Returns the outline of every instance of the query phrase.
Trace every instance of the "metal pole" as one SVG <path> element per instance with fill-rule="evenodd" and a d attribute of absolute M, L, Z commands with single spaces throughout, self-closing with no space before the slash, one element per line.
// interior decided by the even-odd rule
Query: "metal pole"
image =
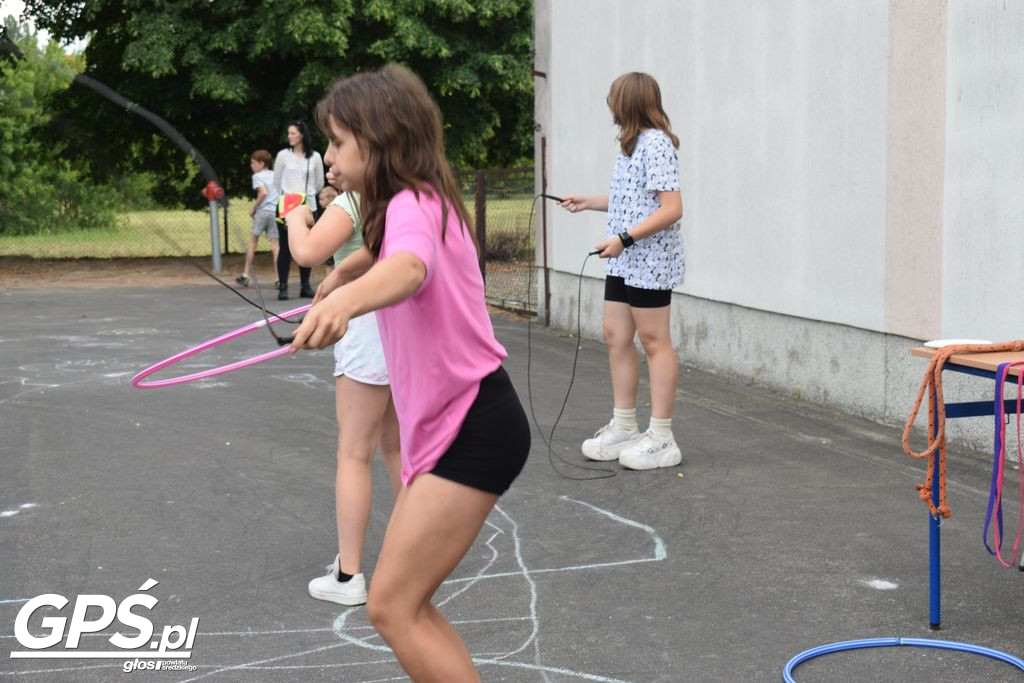
<path fill-rule="evenodd" d="M 231 253 L 230 248 L 228 208 L 229 208 L 227 186 L 227 180 L 225 177 L 223 208 L 224 215 L 223 238 L 224 240 L 223 245 L 225 254 Z"/>
<path fill-rule="evenodd" d="M 481 169 L 476 171 L 474 200 L 475 208 L 475 213 L 476 233 L 479 251 L 479 263 L 482 276 L 486 284 L 486 185 L 484 172 Z"/>
<path fill-rule="evenodd" d="M 545 327 L 550 327 L 550 280 L 548 262 L 548 243 L 546 201 L 541 201 L 542 219 L 543 266 L 544 286 L 544 323 Z M 542 194 L 547 194 L 546 161 L 546 136 L 541 136 L 541 190 Z"/>
<path fill-rule="evenodd" d="M 222 268 L 221 257 L 219 229 L 218 224 L 218 200 L 209 200 L 210 216 L 211 243 L 212 261 L 212 268 L 213 272 L 221 272 Z"/>

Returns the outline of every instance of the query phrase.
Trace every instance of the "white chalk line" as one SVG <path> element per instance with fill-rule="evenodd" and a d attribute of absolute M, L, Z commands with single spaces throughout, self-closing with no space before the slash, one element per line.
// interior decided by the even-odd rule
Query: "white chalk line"
<path fill-rule="evenodd" d="M 491 550 L 491 556 L 487 562 L 470 581 L 466 582 L 466 585 L 455 591 L 443 600 L 434 605 L 439 608 L 443 606 L 475 585 L 479 577 L 488 568 L 492 566 L 497 559 L 499 555 L 497 548 L 493 545 L 493 541 L 498 535 L 503 533 L 499 528 L 488 521 L 484 523 L 497 531 L 490 536 L 485 543 Z"/>
<path fill-rule="evenodd" d="M 556 667 L 524 662 L 512 662 L 501 659 L 496 659 L 481 657 L 472 657 L 473 662 L 479 664 L 488 664 L 510 668 L 522 669 L 549 673 L 553 673 L 606 683 L 628 683 L 627 681 Z M 344 633 L 345 623 L 349 614 L 355 611 L 350 609 L 342 613 L 335 621 L 335 627 L 337 635 L 348 643 L 374 651 L 391 652 L 390 648 L 386 646 L 374 645 Z M 397 664 L 394 659 L 388 661 Z M 188 683 L 186 680 L 180 683 Z"/>
<path fill-rule="evenodd" d="M 328 645 L 288 654 L 236 665 L 222 666 L 216 667 L 212 670 L 195 677 L 185 679 L 178 683 L 187 683 L 205 678 L 222 672 L 245 669 L 251 666 L 269 663 L 295 657 L 319 653 L 328 650 L 344 647 L 347 643 L 335 643 Z"/>
<path fill-rule="evenodd" d="M 667 556 L 664 542 L 654 529 L 650 526 L 615 514 L 611 512 L 582 501 L 570 498 L 567 496 L 561 496 L 560 499 L 579 504 L 588 508 L 617 522 L 643 530 L 653 538 L 655 543 L 655 555 L 652 559 L 656 561 L 664 560 Z"/>
<path fill-rule="evenodd" d="M 535 572 L 528 568 L 522 555 L 517 522 L 496 504 L 495 510 L 512 524 L 512 535 L 515 553 L 520 570 L 516 572 L 504 572 L 496 574 L 483 574 L 479 571 L 471 577 L 455 580 L 449 580 L 444 583 L 466 582 L 468 587 L 474 585 L 482 578 L 492 578 L 500 576 L 517 576 L 527 579 L 531 594 L 529 619 L 532 627 L 530 635 L 522 645 L 515 650 L 492 657 L 477 656 L 471 658 L 475 663 L 538 671 L 547 679 L 548 672 L 590 680 L 623 683 L 617 679 L 536 663 L 509 661 L 505 659 L 526 649 L 530 644 L 535 644 L 535 658 L 539 659 L 539 648 L 537 644 L 537 635 L 540 626 L 536 610 L 537 593 L 535 584 L 530 575 Z M 613 520 L 644 531 L 654 538 L 655 546 L 654 556 L 641 561 L 661 561 L 667 556 L 663 541 L 652 527 L 620 516 L 598 507 L 562 495 L 561 499 L 583 505 Z M 347 610 L 336 619 L 334 625 L 338 636 L 347 642 L 372 651 L 389 652 L 389 647 L 367 643 L 367 639 L 354 637 L 344 632 L 348 616 L 355 610 Z M 635 563 L 636 559 L 610 563 L 597 563 L 593 565 L 580 565 L 581 570 L 599 566 L 612 566 Z M 486 543 L 490 546 L 496 535 L 492 535 Z M 565 571 L 570 568 L 558 568 L 547 571 Z"/>
<path fill-rule="evenodd" d="M 121 669 L 122 665 L 117 664 L 111 665 L 96 665 L 76 667 L 28 670 L 13 672 L 0 671 L 0 676 L 16 676 L 33 675 L 45 673 L 58 673 L 72 671 L 81 671 L 90 669 L 111 668 Z M 127 655 L 125 659 L 131 659 Z"/>
<path fill-rule="evenodd" d="M 529 636 L 525 642 L 517 649 L 494 658 L 503 659 L 519 653 L 535 641 L 539 628 L 536 605 L 537 599 L 537 591 L 535 582 L 530 578 L 530 573 L 522 556 L 520 539 L 518 533 L 518 526 L 514 519 L 510 516 L 499 506 L 495 505 L 495 510 L 507 519 L 512 526 L 512 534 L 515 556 L 523 577 L 529 586 L 530 595 L 529 616 L 532 628 Z M 539 651 L 535 654 L 539 658 Z"/>
<path fill-rule="evenodd" d="M 313 627 L 309 628 L 285 629 L 262 631 L 226 631 L 212 632 L 200 631 L 199 633 L 203 638 L 210 637 L 252 637 L 290 635 L 304 633 L 334 633 L 334 627 Z M 526 621 L 529 617 L 501 617 L 485 619 L 472 619 L 452 621 L 452 625 L 465 625 L 487 623 L 493 623 L 505 621 Z M 115 632 L 96 632 L 92 633 L 81 633 L 80 638 L 95 638 L 102 637 L 107 638 L 117 634 Z M 375 630 L 372 625 L 349 626 L 349 630 Z M 0 638 L 16 638 L 14 634 L 3 634 Z M 7 601 L 10 602 L 26 602 L 32 598 Z M 42 637 L 48 634 L 44 633 L 33 634 Z"/>
<path fill-rule="evenodd" d="M 654 529 L 648 525 L 625 518 L 593 505 L 561 495 L 560 499 L 579 504 L 622 524 L 643 530 L 652 537 L 655 546 L 653 557 L 608 562 L 583 564 L 560 567 L 537 569 L 531 569 L 529 573 L 533 575 L 545 573 L 587 570 L 628 565 L 641 563 L 663 561 L 667 556 L 664 542 Z M 449 579 L 445 583 L 454 583 L 484 579 L 515 577 L 520 576 L 522 572 L 512 571 L 470 577 Z"/>
<path fill-rule="evenodd" d="M 497 666 L 540 672 L 546 681 L 549 673 L 608 683 L 626 683 L 619 679 L 541 664 L 538 639 L 540 624 L 537 614 L 537 588 L 532 574 L 583 570 L 663 560 L 667 555 L 663 541 L 652 527 L 621 516 L 585 502 L 562 496 L 561 499 L 582 505 L 612 520 L 644 531 L 653 538 L 655 544 L 654 557 L 535 570 L 529 569 L 522 555 L 521 541 L 516 521 L 497 505 L 494 509 L 512 524 L 511 536 L 519 571 L 485 574 L 486 570 L 493 566 L 500 554 L 493 542 L 503 531 L 491 522 L 485 523 L 496 531 L 484 542 L 491 550 L 491 557 L 473 576 L 449 580 L 444 583 L 467 583 L 439 604 L 450 601 L 483 579 L 513 576 L 525 578 L 530 589 L 529 616 L 456 621 L 452 624 L 488 623 L 506 621 L 530 621 L 531 633 L 517 649 L 496 655 L 472 657 L 476 664 Z M 212 670 L 180 682 L 187 683 L 223 672 L 245 669 L 259 670 L 326 669 L 388 663 L 398 665 L 393 656 L 382 660 L 301 665 L 271 665 L 282 660 L 318 653 L 351 645 L 370 651 L 392 653 L 389 647 L 368 642 L 380 638 L 376 631 L 361 639 L 344 631 L 349 630 L 373 630 L 372 625 L 347 627 L 348 616 L 356 611 L 354 607 L 341 612 L 330 628 L 284 629 L 268 631 L 227 631 L 206 633 L 202 636 L 265 636 L 301 633 L 332 632 L 343 641 L 284 655 L 233 665 L 194 665 Z M 17 672 L 8 675 L 23 675 L 102 668 L 102 666 L 89 666 Z M 535 650 L 535 663 L 512 661 L 506 659 L 521 652 L 532 644 Z M 361 682 L 366 683 L 405 679 L 401 676 Z M 18 599 L 5 602 L 23 602 L 29 599 Z M 108 634 L 82 634 L 97 637 Z"/>

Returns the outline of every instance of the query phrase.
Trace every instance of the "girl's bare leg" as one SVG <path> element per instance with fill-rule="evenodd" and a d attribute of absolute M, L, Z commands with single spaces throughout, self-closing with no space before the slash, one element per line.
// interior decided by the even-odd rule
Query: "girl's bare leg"
<path fill-rule="evenodd" d="M 399 426 L 394 404 L 389 394 L 388 404 L 382 419 L 379 446 L 382 461 L 387 471 L 394 495 L 397 499 L 401 486 L 401 472 Z"/>
<path fill-rule="evenodd" d="M 364 542 L 372 505 L 372 486 L 371 465 L 372 457 L 381 433 L 381 424 L 390 403 L 390 387 L 361 383 L 343 375 L 336 379 L 336 411 L 339 428 L 336 480 L 336 512 L 340 568 L 343 573 L 352 574 L 360 573 Z"/>
<path fill-rule="evenodd" d="M 425 474 L 416 478 L 410 486 L 401 491 L 388 527 L 372 583 L 367 605 L 369 618 L 390 647 L 409 676 L 419 683 L 477 683 L 479 679 L 467 648 L 453 627 L 429 601 L 437 589 L 468 551 L 498 497 L 494 495 L 430 474 Z"/>
<path fill-rule="evenodd" d="M 670 329 L 670 306 L 655 308 L 632 308 L 632 315 L 647 356 L 652 406 L 652 417 L 662 419 L 671 418 L 673 409 L 678 378 L 678 357 L 672 345 Z"/>
<path fill-rule="evenodd" d="M 603 331 L 608 352 L 613 391 L 614 408 L 631 409 L 636 407 L 639 376 L 639 359 L 634 340 L 637 328 L 629 305 L 621 302 L 605 301 Z"/>
<path fill-rule="evenodd" d="M 251 235 L 247 246 L 243 275 L 247 277 L 251 275 L 252 271 L 255 251 L 257 244 L 258 236 L 254 235 Z"/>

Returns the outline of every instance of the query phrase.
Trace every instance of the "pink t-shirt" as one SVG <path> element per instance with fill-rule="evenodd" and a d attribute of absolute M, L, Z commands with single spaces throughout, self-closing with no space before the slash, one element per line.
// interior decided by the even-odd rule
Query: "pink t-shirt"
<path fill-rule="evenodd" d="M 425 280 L 410 298 L 376 312 L 400 429 L 403 484 L 408 486 L 416 476 L 431 471 L 454 440 L 478 392 L 480 380 L 497 369 L 508 353 L 497 341 L 485 306 L 484 285 L 473 240 L 453 209 L 449 207 L 447 228 L 442 242 L 440 200 L 420 190 L 418 198 L 412 190 L 402 190 L 388 204 L 380 260 L 404 251 L 417 256 L 427 268 Z"/>

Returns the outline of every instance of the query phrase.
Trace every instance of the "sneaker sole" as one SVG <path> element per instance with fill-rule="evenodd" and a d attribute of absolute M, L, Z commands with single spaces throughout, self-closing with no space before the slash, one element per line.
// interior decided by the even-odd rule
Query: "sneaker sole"
<path fill-rule="evenodd" d="M 634 443 L 632 440 L 611 448 L 603 452 L 599 452 L 588 449 L 586 445 L 581 446 L 581 452 L 588 460 L 603 462 L 617 460 L 621 457 L 621 452 Z"/>
<path fill-rule="evenodd" d="M 669 455 L 667 458 L 663 458 L 658 461 L 651 463 L 631 463 L 627 455 L 624 459 L 620 457 L 619 461 L 622 466 L 628 469 L 635 470 L 646 470 L 678 466 L 681 462 L 681 452 L 677 449 L 674 454 Z"/>
<path fill-rule="evenodd" d="M 617 453 L 612 454 L 602 453 L 588 452 L 587 449 L 581 449 L 584 456 L 586 458 L 593 461 L 604 462 L 613 461 L 619 459 L 619 454 Z"/>
<path fill-rule="evenodd" d="M 311 589 L 308 591 L 310 596 L 316 599 L 330 602 L 347 606 L 356 606 L 366 604 L 368 596 L 364 595 L 360 598 L 339 596 L 331 594 L 323 593 Z"/>

